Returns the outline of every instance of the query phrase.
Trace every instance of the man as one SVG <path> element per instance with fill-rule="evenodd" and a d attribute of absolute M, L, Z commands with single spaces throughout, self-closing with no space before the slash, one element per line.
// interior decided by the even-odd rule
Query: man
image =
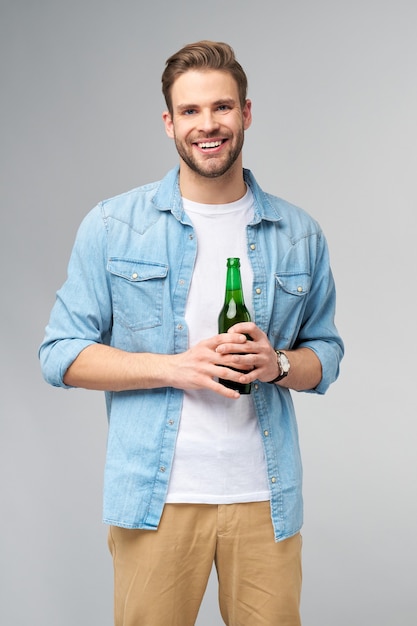
<path fill-rule="evenodd" d="M 220 613 L 229 626 L 294 626 L 300 624 L 302 495 L 299 445 L 290 389 L 324 393 L 337 376 L 344 348 L 334 324 L 335 292 L 325 239 L 317 223 L 301 210 L 262 191 L 251 173 L 242 166 L 243 137 L 252 120 L 245 73 L 227 44 L 204 41 L 187 46 L 169 58 L 161 81 L 168 110 L 162 114 L 166 132 L 176 143 L 180 165 L 160 180 L 99 204 L 82 222 L 71 257 L 67 281 L 58 293 L 40 353 L 45 379 L 53 385 L 106 391 L 109 427 L 104 496 L 104 521 L 110 525 L 109 540 L 115 571 L 115 625 L 120 626 L 191 626 L 195 622 L 213 562 L 218 570 Z M 240 257 L 246 302 L 254 321 L 236 324 L 227 334 L 217 334 L 217 319 L 224 297 L 226 258 Z M 218 382 L 218 378 L 252 384 L 252 394 L 244 396 Z"/>

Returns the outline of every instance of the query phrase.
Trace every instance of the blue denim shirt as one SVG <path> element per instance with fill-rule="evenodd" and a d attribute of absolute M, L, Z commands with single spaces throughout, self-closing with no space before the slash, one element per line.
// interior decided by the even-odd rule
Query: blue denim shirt
<path fill-rule="evenodd" d="M 188 350 L 188 333 L 184 316 L 196 253 L 197 243 L 191 221 L 183 210 L 178 181 L 178 168 L 174 168 L 162 181 L 146 185 L 101 203 L 86 216 L 79 229 L 68 268 L 68 278 L 58 293 L 40 350 L 41 365 L 45 379 L 53 385 L 64 387 L 63 375 L 82 349 L 96 342 L 111 345 L 127 351 L 173 354 Z M 300 209 L 262 191 L 249 171 L 244 169 L 245 180 L 252 190 L 255 205 L 253 221 L 247 226 L 247 244 L 254 275 L 252 298 L 256 324 L 267 334 L 274 348 L 289 349 L 308 346 L 316 353 L 322 363 L 322 379 L 314 392 L 322 394 L 337 377 L 344 346 L 334 324 L 335 291 L 325 238 L 317 222 Z M 181 412 L 183 391 L 166 387 L 157 389 L 106 393 L 109 428 L 104 483 L 104 522 L 128 528 L 155 529 L 158 525 L 165 501 Z M 252 393 L 265 453 L 271 500 L 271 512 L 276 541 L 294 535 L 302 527 L 302 472 L 296 420 L 290 391 L 273 384 L 254 382 Z"/>

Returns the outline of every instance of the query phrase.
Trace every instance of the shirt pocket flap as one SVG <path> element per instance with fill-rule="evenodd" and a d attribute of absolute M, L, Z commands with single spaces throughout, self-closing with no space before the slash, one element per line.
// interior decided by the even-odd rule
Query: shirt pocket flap
<path fill-rule="evenodd" d="M 276 274 L 276 280 L 281 289 L 282 289 L 289 294 L 302 297 L 306 295 L 309 292 L 311 283 L 311 278 L 310 274 L 306 273 L 284 273 L 282 274 Z"/>
<path fill-rule="evenodd" d="M 166 278 L 168 271 L 168 266 L 163 264 L 139 260 L 127 259 L 111 258 L 108 262 L 107 268 L 109 272 L 132 282 L 137 282 L 155 279 Z"/>

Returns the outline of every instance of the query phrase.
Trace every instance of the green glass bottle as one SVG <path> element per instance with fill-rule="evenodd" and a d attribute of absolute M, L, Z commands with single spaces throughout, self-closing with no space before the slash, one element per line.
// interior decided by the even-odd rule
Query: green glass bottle
<path fill-rule="evenodd" d="M 240 268 L 240 258 L 227 258 L 227 264 L 226 287 L 224 304 L 218 319 L 218 328 L 220 333 L 226 333 L 230 327 L 239 322 L 243 322 L 252 321 L 249 312 L 245 305 L 242 286 Z M 229 388 L 239 391 L 240 394 L 249 394 L 251 391 L 251 383 L 245 384 L 223 379 L 219 379 L 220 383 Z"/>

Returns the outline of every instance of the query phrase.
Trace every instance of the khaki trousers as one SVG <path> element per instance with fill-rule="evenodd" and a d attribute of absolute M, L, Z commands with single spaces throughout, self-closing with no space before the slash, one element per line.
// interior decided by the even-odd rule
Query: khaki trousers
<path fill-rule="evenodd" d="M 115 626 L 194 626 L 213 563 L 215 564 L 219 581 L 219 602 L 222 618 L 227 626 L 300 626 L 299 608 L 301 589 L 301 537 L 299 533 L 281 542 L 274 541 L 269 502 L 227 505 L 166 504 L 158 531 L 124 529 L 113 525 L 109 530 L 109 546 L 114 562 L 115 596 Z"/>

